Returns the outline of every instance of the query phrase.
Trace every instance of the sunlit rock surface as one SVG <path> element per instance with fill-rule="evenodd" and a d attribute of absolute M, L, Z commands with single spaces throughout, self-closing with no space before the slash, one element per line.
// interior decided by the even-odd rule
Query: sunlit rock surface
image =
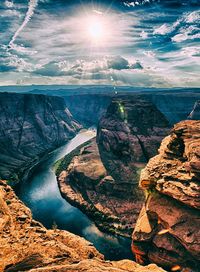
<path fill-rule="evenodd" d="M 8 93 L 0 93 L 0 173 L 0 177 L 12 180 L 17 180 L 28 172 L 33 165 L 37 163 L 41 156 L 53 150 L 73 137 L 75 134 L 81 127 L 73 118 L 66 106 L 63 98 L 40 95 Z"/>
<path fill-rule="evenodd" d="M 7 185 L 5 181 L 0 181 L 0 271 L 10 272 L 29 271 L 63 271 L 92 271 L 108 271 L 121 272 L 125 271 L 136 272 L 145 272 L 149 271 L 156 272 L 162 272 L 163 270 L 155 265 L 151 265 L 143 267 L 129 260 L 124 260 L 117 262 L 112 262 L 104 261 L 102 255 L 95 249 L 93 245 L 82 238 L 66 231 L 56 229 L 52 230 L 48 230 L 40 223 L 32 219 L 31 212 L 16 196 L 11 188 Z"/>
<path fill-rule="evenodd" d="M 175 266 L 180 266 L 179 271 L 190 271 L 194 272 L 199 271 L 200 263 L 200 229 L 199 227 L 200 221 L 200 161 L 199 157 L 200 151 L 200 121 L 183 121 L 175 125 L 170 135 L 163 140 L 158 155 L 151 159 L 141 174 L 140 185 L 147 193 L 148 197 L 137 222 L 135 230 L 133 234 L 133 252 L 135 253 L 137 261 L 141 263 L 145 263 L 149 261 L 154 262 L 168 269 L 172 269 Z"/>

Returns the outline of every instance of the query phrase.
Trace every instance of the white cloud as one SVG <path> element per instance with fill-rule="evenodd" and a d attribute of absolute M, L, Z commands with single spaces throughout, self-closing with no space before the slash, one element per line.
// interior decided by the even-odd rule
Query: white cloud
<path fill-rule="evenodd" d="M 9 8 L 12 8 L 14 6 L 13 1 L 6 0 L 5 2 L 5 6 Z"/>

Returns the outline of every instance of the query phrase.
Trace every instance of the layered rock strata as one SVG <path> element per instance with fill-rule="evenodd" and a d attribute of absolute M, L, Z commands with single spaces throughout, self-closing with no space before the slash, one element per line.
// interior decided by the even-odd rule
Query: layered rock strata
<path fill-rule="evenodd" d="M 149 271 L 156 272 L 163 272 L 165 271 L 153 264 L 143 267 L 130 260 L 125 260 L 114 262 L 104 261 L 102 255 L 88 242 L 82 238 L 68 232 L 56 229 L 52 230 L 48 230 L 45 228 L 38 222 L 32 219 L 31 212 L 16 196 L 11 188 L 5 183 L 7 182 L 1 180 L 0 183 L 0 271 L 9 272 L 27 271 L 36 272 L 43 271 L 47 272 L 55 271 L 60 272 L 69 271 L 86 271 L 90 272 L 95 271 L 103 272 L 104 271 L 123 272 L 127 271 L 132 272 L 145 272 Z"/>
<path fill-rule="evenodd" d="M 133 235 L 133 243 L 132 248 L 139 263 L 155 262 L 167 269 L 172 269 L 172 271 L 188 271 L 195 272 L 199 271 L 200 263 L 200 230 L 199 226 L 200 222 L 200 121 L 183 121 L 175 125 L 170 135 L 163 140 L 158 155 L 151 159 L 141 174 L 140 183 L 140 187 L 147 193 L 147 199 L 138 219 Z"/>
<path fill-rule="evenodd" d="M 95 138 L 86 145 L 87 146 L 82 147 L 77 155 L 73 157 L 73 158 L 67 167 L 58 173 L 58 182 L 62 196 L 73 205 L 77 206 L 79 208 L 93 219 L 100 229 L 130 237 L 133 230 L 133 222 L 136 222 L 141 206 L 141 201 L 140 196 L 143 200 L 143 197 L 136 187 L 132 195 L 126 194 L 126 197 L 121 198 L 122 190 L 119 190 L 119 186 L 113 178 L 106 170 L 101 160 Z"/>
<path fill-rule="evenodd" d="M 169 131 L 169 124 L 164 116 L 152 103 L 142 100 L 130 98 L 128 99 L 115 99 L 108 108 L 106 115 L 101 118 L 98 128 L 97 140 L 101 159 L 110 175 L 116 180 L 117 185 L 121 191 L 120 197 L 125 198 L 129 195 L 132 195 L 133 190 L 137 187 L 140 170 L 141 170 L 151 157 L 155 155 L 162 140 L 166 136 Z"/>
<path fill-rule="evenodd" d="M 73 137 L 75 134 L 81 127 L 73 118 L 66 106 L 63 98 L 40 95 L 4 93 L 0 93 L 0 173 L 0 177 L 11 180 L 17 180 L 23 176 L 33 165 L 37 163 L 41 156 L 53 150 Z"/>
<path fill-rule="evenodd" d="M 167 120 L 151 103 L 142 100 L 118 99 L 113 101 L 109 107 L 105 116 L 101 118 L 98 128 L 97 141 L 93 140 L 71 159 L 72 160 L 57 173 L 59 186 L 63 197 L 72 204 L 78 207 L 93 219 L 100 229 L 119 234 L 123 236 L 130 237 L 143 202 L 144 198 L 143 194 L 138 187 L 138 182 L 140 171 L 151 156 L 155 155 L 158 147 L 162 139 L 169 129 Z"/>

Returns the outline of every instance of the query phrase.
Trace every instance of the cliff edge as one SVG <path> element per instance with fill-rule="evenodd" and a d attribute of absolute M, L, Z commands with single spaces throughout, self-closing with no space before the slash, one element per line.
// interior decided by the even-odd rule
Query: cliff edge
<path fill-rule="evenodd" d="M 30 211 L 16 196 L 10 186 L 7 185 L 6 182 L 1 180 L 0 183 L 0 271 L 9 272 L 27 271 L 34 272 L 44 271 L 47 272 L 55 271 L 59 272 L 70 271 L 74 271 L 81 272 L 86 271 L 90 272 L 97 271 L 101 272 L 106 271 L 111 272 L 123 272 L 127 271 L 132 272 L 145 272 L 149 271 L 156 272 L 163 272 L 165 271 L 153 264 L 143 267 L 130 260 L 125 260 L 114 262 L 104 261 L 102 256 L 94 247 L 91 243 L 80 237 L 69 232 L 56 229 L 52 230 L 48 230 L 40 223 L 34 220 L 33 219 Z"/>
<path fill-rule="evenodd" d="M 199 271 L 200 263 L 200 230 L 199 226 L 200 222 L 200 144 L 200 121 L 187 121 L 183 121 L 175 125 L 169 136 L 164 139 L 159 150 L 159 154 L 150 160 L 145 169 L 141 172 L 140 187 L 146 191 L 147 199 L 138 219 L 133 235 L 133 241 L 132 248 L 138 262 L 143 263 L 153 262 L 167 269 L 177 268 L 171 271 L 187 271 L 195 272 Z"/>

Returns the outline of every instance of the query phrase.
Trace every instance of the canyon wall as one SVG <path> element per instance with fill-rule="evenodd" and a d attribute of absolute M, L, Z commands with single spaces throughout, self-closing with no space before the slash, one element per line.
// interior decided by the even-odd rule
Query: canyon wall
<path fill-rule="evenodd" d="M 87 127 L 93 126 L 98 124 L 98 122 L 101 117 L 106 111 L 106 110 L 112 99 L 112 96 L 108 95 L 94 94 L 84 94 L 80 95 L 65 96 L 65 101 L 67 106 L 74 117 L 77 120 L 83 125 Z"/>
<path fill-rule="evenodd" d="M 170 90 L 157 91 L 156 89 L 153 91 L 149 90 L 148 92 L 140 90 L 126 93 L 126 90 L 122 91 L 119 89 L 117 94 L 110 93 L 106 94 L 103 93 L 99 94 L 84 94 L 82 95 L 78 94 L 65 96 L 63 93 L 67 106 L 75 118 L 82 124 L 88 126 L 97 125 L 100 119 L 104 113 L 106 113 L 108 107 L 112 100 L 116 98 L 123 99 L 127 97 L 131 99 L 140 99 L 147 100 L 151 102 L 156 106 L 159 111 L 163 113 L 165 117 L 169 122 L 171 126 L 176 123 L 182 120 L 185 120 L 192 110 L 194 105 L 197 100 L 200 100 L 200 92 L 193 90 L 189 91 L 183 90 Z"/>
<path fill-rule="evenodd" d="M 162 139 L 166 136 L 169 131 L 169 123 L 161 112 L 151 103 L 140 99 L 136 99 L 129 97 L 122 99 L 114 99 L 110 105 L 105 115 L 101 119 L 99 123 L 97 139 L 101 158 L 107 170 L 114 178 L 118 183 L 118 190 L 120 193 L 120 186 L 122 191 L 121 192 L 120 197 L 125 198 L 137 187 L 139 175 L 138 174 L 141 168 L 147 163 L 150 158 L 156 154 Z"/>
<path fill-rule="evenodd" d="M 130 237 L 144 199 L 143 193 L 138 188 L 139 173 L 150 157 L 156 154 L 158 146 L 163 138 L 169 132 L 169 126 L 168 122 L 162 113 L 160 113 L 152 103 L 142 100 L 128 98 L 113 100 L 104 116 L 100 120 L 97 133 L 97 142 L 95 138 L 85 146 L 80 149 L 76 154 L 68 155 L 63 161 L 67 162 L 57 171 L 58 182 L 63 197 L 72 204 L 78 207 L 93 219 L 98 227 L 109 232 L 113 232 L 125 236 Z"/>
<path fill-rule="evenodd" d="M 165 116 L 170 123 L 172 125 L 183 120 L 186 120 L 188 115 L 192 110 L 195 103 L 199 98 L 200 100 L 200 94 L 197 92 L 192 92 L 190 93 L 182 91 L 184 92 L 170 91 L 172 92 L 167 92 L 161 93 L 161 92 L 145 96 L 152 101 L 152 103 L 156 105 L 156 106 Z"/>
<path fill-rule="evenodd" d="M 66 106 L 63 98 L 40 95 L 24 94 L 0 93 L 0 173 L 0 177 L 11 180 L 16 180 L 24 175 L 26 169 L 37 163 L 41 156 L 53 150 L 57 147 L 63 144 L 73 137 L 81 127 L 73 118 Z"/>
<path fill-rule="evenodd" d="M 147 198 L 136 225 L 133 235 L 133 243 L 132 248 L 138 262 L 143 263 L 154 262 L 167 269 L 172 269 L 172 271 L 187 271 L 195 272 L 199 271 L 200 263 L 200 231 L 199 227 L 200 221 L 200 158 L 200 121 L 188 121 L 177 123 L 172 130 L 170 135 L 163 140 L 158 155 L 151 159 L 141 174 L 140 181 L 140 187 L 147 193 Z"/>

